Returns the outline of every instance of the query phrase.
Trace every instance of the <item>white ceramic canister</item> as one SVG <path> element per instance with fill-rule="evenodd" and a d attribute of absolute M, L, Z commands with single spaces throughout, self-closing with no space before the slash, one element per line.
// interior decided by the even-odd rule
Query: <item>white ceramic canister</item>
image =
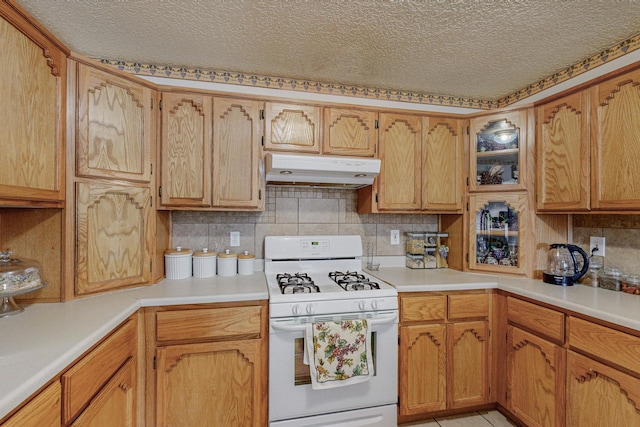
<path fill-rule="evenodd" d="M 237 274 L 238 255 L 230 251 L 230 249 L 225 249 L 224 251 L 219 253 L 217 257 L 217 274 L 220 276 L 232 276 Z"/>
<path fill-rule="evenodd" d="M 194 277 L 199 278 L 208 278 L 216 276 L 216 266 L 217 256 L 216 252 L 207 250 L 209 248 L 204 248 L 200 251 L 195 251 L 193 254 L 193 273 Z"/>
<path fill-rule="evenodd" d="M 167 279 L 177 280 L 192 277 L 192 250 L 178 246 L 174 249 L 167 249 L 165 252 L 165 275 Z"/>
<path fill-rule="evenodd" d="M 254 265 L 255 255 L 248 253 L 250 252 L 246 250 L 238 255 L 238 275 L 252 275 L 254 272 Z"/>

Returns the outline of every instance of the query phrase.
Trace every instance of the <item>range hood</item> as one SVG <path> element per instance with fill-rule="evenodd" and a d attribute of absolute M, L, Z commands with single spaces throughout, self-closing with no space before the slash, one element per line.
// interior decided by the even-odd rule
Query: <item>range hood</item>
<path fill-rule="evenodd" d="M 282 184 L 355 189 L 371 185 L 375 177 L 379 174 L 381 162 L 377 159 L 350 157 L 341 157 L 313 155 L 295 155 L 289 154 L 267 153 L 265 158 L 266 180 L 268 184 Z"/>

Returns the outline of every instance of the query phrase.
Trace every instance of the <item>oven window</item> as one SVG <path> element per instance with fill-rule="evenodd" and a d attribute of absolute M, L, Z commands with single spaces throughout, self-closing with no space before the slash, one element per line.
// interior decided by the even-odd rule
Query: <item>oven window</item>
<path fill-rule="evenodd" d="M 304 338 L 296 338 L 294 345 L 294 384 L 295 386 L 311 384 L 310 371 L 309 366 L 304 363 Z M 374 368 L 374 377 L 377 373 L 376 356 L 376 332 L 371 332 L 371 345 Z"/>

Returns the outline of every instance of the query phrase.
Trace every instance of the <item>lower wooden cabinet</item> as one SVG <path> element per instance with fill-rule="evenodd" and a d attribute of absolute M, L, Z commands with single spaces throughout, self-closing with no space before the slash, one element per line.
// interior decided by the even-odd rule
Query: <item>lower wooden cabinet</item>
<path fill-rule="evenodd" d="M 423 418 L 434 412 L 477 406 L 489 403 L 489 341 L 490 293 L 471 293 L 447 294 L 442 293 L 400 294 L 401 319 L 400 326 L 399 391 L 399 421 L 403 422 Z"/>
<path fill-rule="evenodd" d="M 160 307 L 146 309 L 146 319 L 148 354 L 150 361 L 147 376 L 147 424 L 159 426 L 239 426 L 254 427 L 267 425 L 267 383 L 268 379 L 267 364 L 268 353 L 267 330 L 267 301 L 252 302 Z"/>
<path fill-rule="evenodd" d="M 3 427 L 56 427 L 60 426 L 61 402 L 61 387 L 60 382 L 56 381 L 50 385 L 32 399 L 17 412 L 0 425 Z"/>

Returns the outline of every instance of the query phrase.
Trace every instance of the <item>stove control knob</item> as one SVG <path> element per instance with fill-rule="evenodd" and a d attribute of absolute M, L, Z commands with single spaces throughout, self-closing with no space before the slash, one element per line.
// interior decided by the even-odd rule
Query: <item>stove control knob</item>
<path fill-rule="evenodd" d="M 377 310 L 378 308 L 378 302 L 377 300 L 373 300 L 371 303 L 371 306 L 373 310 Z"/>
<path fill-rule="evenodd" d="M 360 300 L 358 304 L 358 308 L 362 311 L 364 311 L 366 308 L 366 302 L 364 300 Z"/>
<path fill-rule="evenodd" d="M 310 315 L 315 313 L 315 305 L 313 304 L 309 304 L 308 306 L 307 304 L 306 310 L 307 314 L 311 314 Z"/>
<path fill-rule="evenodd" d="M 300 309 L 299 305 L 296 304 L 291 307 L 291 308 L 293 315 L 300 315 Z"/>

